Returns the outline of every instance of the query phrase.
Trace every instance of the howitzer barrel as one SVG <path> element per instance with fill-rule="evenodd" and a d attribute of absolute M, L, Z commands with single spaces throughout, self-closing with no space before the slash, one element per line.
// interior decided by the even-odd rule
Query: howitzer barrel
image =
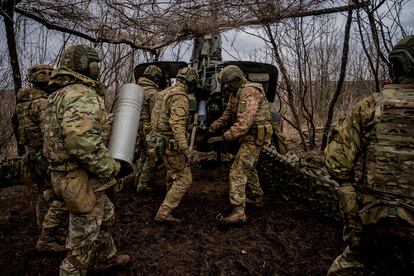
<path fill-rule="evenodd" d="M 121 162 L 122 166 L 130 167 L 122 169 L 132 169 L 133 165 L 134 151 L 137 137 L 141 111 L 143 102 L 144 89 L 138 85 L 130 83 L 121 86 L 115 109 L 115 119 L 112 127 L 112 131 L 109 145 L 109 149 L 113 157 Z"/>

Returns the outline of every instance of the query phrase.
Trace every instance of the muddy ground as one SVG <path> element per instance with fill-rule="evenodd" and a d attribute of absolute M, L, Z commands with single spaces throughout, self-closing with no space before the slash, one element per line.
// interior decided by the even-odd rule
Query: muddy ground
<path fill-rule="evenodd" d="M 220 213 L 226 214 L 231 210 L 228 201 L 227 183 L 229 165 L 219 165 L 209 162 L 201 168 L 193 169 L 194 183 L 174 215 L 185 220 L 181 225 L 173 226 L 158 225 L 153 223 L 153 218 L 164 196 L 163 174 L 159 173 L 154 192 L 139 195 L 135 192 L 133 181 L 129 181 L 119 195 L 116 203 L 117 219 L 114 231 L 114 237 L 120 253 L 126 253 L 132 256 L 133 261 L 130 267 L 126 269 L 106 272 L 106 275 L 324 275 L 335 257 L 342 251 L 341 226 L 317 217 L 303 208 L 300 203 L 282 197 L 274 198 L 267 195 L 263 209 L 247 207 L 249 222 L 245 226 L 224 229 L 216 225 L 216 216 Z M 57 275 L 59 264 L 65 255 L 38 254 L 34 249 L 38 234 L 34 217 L 36 194 L 34 187 L 17 186 L 0 190 L 0 275 Z M 381 268 L 373 269 L 372 275 L 403 275 L 393 271 Z"/>

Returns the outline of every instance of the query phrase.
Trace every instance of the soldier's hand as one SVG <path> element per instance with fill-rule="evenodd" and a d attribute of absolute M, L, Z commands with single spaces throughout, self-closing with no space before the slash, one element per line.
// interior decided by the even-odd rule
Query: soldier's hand
<path fill-rule="evenodd" d="M 210 144 L 224 141 L 224 140 L 223 136 L 215 136 L 217 137 L 212 137 L 208 139 L 207 143 L 209 143 Z"/>
<path fill-rule="evenodd" d="M 193 151 L 192 151 L 189 149 L 188 149 L 184 151 L 184 154 L 187 160 L 187 164 L 192 164 L 194 161 L 194 156 Z"/>
<path fill-rule="evenodd" d="M 116 166 L 118 167 L 119 165 L 119 170 L 115 177 L 115 178 L 120 179 L 128 175 L 133 172 L 132 166 L 131 168 L 130 165 L 125 162 L 120 162 L 117 160 L 116 159 L 116 163 L 119 163 Z"/>

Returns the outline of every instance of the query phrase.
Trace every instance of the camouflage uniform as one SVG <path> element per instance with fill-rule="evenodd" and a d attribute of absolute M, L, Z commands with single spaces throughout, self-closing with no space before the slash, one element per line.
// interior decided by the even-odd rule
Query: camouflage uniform
<path fill-rule="evenodd" d="M 251 83 L 243 78 L 238 92 L 231 97 L 225 111 L 221 117 L 211 124 L 209 128 L 211 132 L 215 132 L 231 123 L 234 117 L 235 121 L 222 137 L 224 141 L 239 141 L 241 144 L 235 159 L 230 170 L 230 201 L 232 205 L 244 207 L 246 200 L 246 184 L 247 184 L 258 203 L 262 201 L 264 193 L 260 186 L 259 179 L 255 168 L 262 148 L 266 144 L 270 142 L 272 132 L 270 108 L 261 84 Z"/>
<path fill-rule="evenodd" d="M 167 186 L 167 194 L 156 215 L 155 221 L 176 221 L 171 215 L 172 210 L 178 206 L 182 198 L 192 183 L 192 175 L 187 157 L 189 149 L 187 142 L 187 133 L 189 110 L 189 102 L 187 94 L 189 93 L 190 89 L 186 82 L 177 78 L 177 83 L 157 94 L 154 109 L 151 116 L 151 122 L 152 132 L 149 136 L 161 136 L 165 144 L 165 151 L 161 154 L 167 170 L 166 184 Z M 192 71 L 183 71 L 192 73 L 198 80 L 198 75 L 193 69 L 185 68 Z"/>
<path fill-rule="evenodd" d="M 140 77 L 137 84 L 144 88 L 144 99 L 141 113 L 139 129 L 140 147 L 140 156 L 139 163 L 142 167 L 140 174 L 139 181 L 137 187 L 137 191 L 150 188 L 149 183 L 153 179 L 155 171 L 156 165 L 156 161 L 148 157 L 148 149 L 146 141 L 146 135 L 150 132 L 151 128 L 151 112 L 154 106 L 155 101 L 155 97 L 159 89 L 156 83 L 149 79 L 145 77 Z"/>
<path fill-rule="evenodd" d="M 48 163 L 42 152 L 43 141 L 42 140 L 41 126 L 43 123 L 43 113 L 47 106 L 47 98 L 49 90 L 46 86 L 53 68 L 47 65 L 35 65 L 29 69 L 29 80 L 35 87 L 20 89 L 17 94 L 17 100 L 16 111 L 19 123 L 19 131 L 20 141 L 26 146 L 27 152 L 26 156 L 28 168 L 34 182 L 37 186 L 39 194 L 36 206 L 36 222 L 41 231 L 44 219 L 48 220 L 47 228 L 52 231 L 57 231 L 60 224 L 64 217 L 65 209 L 56 207 L 53 203 L 53 193 L 51 188 L 50 177 L 47 170 Z M 51 212 L 45 217 L 51 204 L 53 205 Z M 55 217 L 51 222 L 49 215 Z"/>
<path fill-rule="evenodd" d="M 97 81 L 63 66 L 53 72 L 49 85 L 60 89 L 49 96 L 49 105 L 45 116 L 44 137 L 44 153 L 50 164 L 52 185 L 55 193 L 60 197 L 62 193 L 61 182 L 68 174 L 76 169 L 81 169 L 87 173 L 89 183 L 95 193 L 96 204 L 91 212 L 84 214 L 78 214 L 70 213 L 69 224 L 69 232 L 66 244 L 68 252 L 60 267 L 60 275 L 85 275 L 91 261 L 95 256 L 97 262 L 105 262 L 115 256 L 116 249 L 110 233 L 111 227 L 115 219 L 114 214 L 114 207 L 104 192 L 116 183 L 113 177 L 120 171 L 120 164 L 112 158 L 106 146 L 109 134 L 108 124 L 109 116 L 105 109 L 103 98 L 107 88 Z M 83 50 L 81 61 L 85 57 L 99 62 L 99 57 L 94 58 L 95 51 L 89 47 L 81 45 L 75 45 L 66 49 L 61 60 L 61 65 L 70 64 L 71 59 L 70 54 L 74 55 Z"/>
<path fill-rule="evenodd" d="M 412 118 L 411 129 L 407 132 L 395 132 L 399 128 L 411 128 L 404 120 L 404 114 L 413 106 L 414 86 L 414 78 L 403 78 L 398 79 L 400 84 L 385 85 L 381 94 L 374 94 L 366 98 L 353 107 L 352 111 L 339 127 L 325 151 L 326 165 L 329 172 L 341 185 L 338 192 L 342 207 L 344 211 L 346 222 L 344 237 L 347 246 L 343 253 L 335 260 L 328 271 L 328 275 L 360 275 L 366 273 L 362 260 L 364 244 L 368 239 L 373 239 L 381 231 L 401 238 L 412 244 L 411 249 L 414 249 L 414 193 L 412 176 L 413 148 Z M 357 184 L 353 184 L 355 163 L 362 155 L 362 178 Z M 408 259 L 410 263 L 406 264 L 410 269 L 414 269 L 414 253 L 410 251 Z M 396 152 L 393 145 L 398 144 Z"/>

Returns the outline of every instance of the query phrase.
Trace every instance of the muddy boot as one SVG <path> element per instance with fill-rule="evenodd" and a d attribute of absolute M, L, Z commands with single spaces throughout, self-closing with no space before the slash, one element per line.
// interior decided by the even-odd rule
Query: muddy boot
<path fill-rule="evenodd" d="M 125 267 L 129 265 L 131 261 L 131 259 L 129 255 L 115 255 L 115 256 L 108 260 L 104 262 L 100 262 L 95 265 L 95 270 L 98 271 L 108 270 L 114 268 L 118 268 Z"/>
<path fill-rule="evenodd" d="M 225 225 L 243 224 L 246 223 L 247 219 L 246 215 L 245 214 L 245 208 L 242 206 L 236 206 L 230 215 L 224 218 L 219 219 L 219 223 Z"/>
<path fill-rule="evenodd" d="M 180 219 L 174 218 L 171 214 L 166 217 L 156 216 L 154 219 L 155 222 L 163 224 L 177 224 L 182 222 L 182 220 Z"/>
<path fill-rule="evenodd" d="M 246 204 L 250 204 L 258 208 L 262 208 L 263 206 L 263 201 L 264 201 L 263 197 L 260 197 L 258 196 L 253 199 L 246 198 Z"/>
<path fill-rule="evenodd" d="M 169 207 L 165 206 L 162 205 L 158 211 L 154 219 L 154 221 L 158 223 L 171 224 L 176 224 L 182 222 L 182 220 L 180 219 L 174 218 L 171 214 L 171 210 Z"/>
<path fill-rule="evenodd" d="M 57 243 L 55 238 L 56 234 L 56 231 L 52 230 L 43 229 L 40 235 L 36 245 L 36 250 L 39 252 L 53 252 L 57 253 L 58 252 L 62 252 L 66 251 L 66 247 Z"/>

